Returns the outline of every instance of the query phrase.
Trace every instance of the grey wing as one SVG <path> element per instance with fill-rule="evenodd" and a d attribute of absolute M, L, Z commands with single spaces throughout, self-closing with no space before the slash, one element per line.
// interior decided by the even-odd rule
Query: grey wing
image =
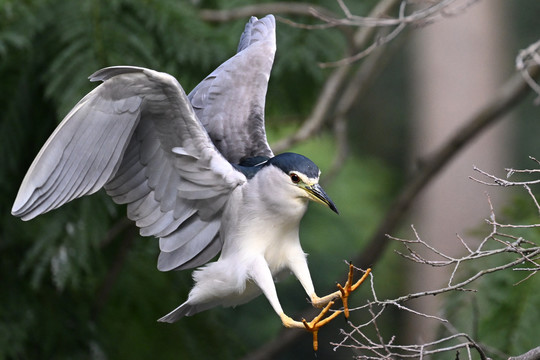
<path fill-rule="evenodd" d="M 127 204 L 128 217 L 136 222 L 142 235 L 159 237 L 161 252 L 157 267 L 162 271 L 195 267 L 208 261 L 221 250 L 219 232 L 221 211 L 232 190 L 246 181 L 245 177 L 220 155 L 197 118 L 182 88 L 172 76 L 147 69 L 132 67 L 113 67 L 99 70 L 90 79 L 105 81 L 82 99 L 66 117 L 47 141 L 32 164 L 24 179 L 12 209 L 13 214 L 27 220 L 81 196 L 93 193 L 103 187 L 115 202 Z"/>
<path fill-rule="evenodd" d="M 221 65 L 201 82 L 188 96 L 198 117 L 206 129 L 214 144 L 229 162 L 237 164 L 243 158 L 258 156 L 273 157 L 272 152 L 267 141 L 264 123 L 264 113 L 266 92 L 276 50 L 275 19 L 271 14 L 259 20 L 253 16 L 246 25 L 238 46 L 238 53 Z"/>

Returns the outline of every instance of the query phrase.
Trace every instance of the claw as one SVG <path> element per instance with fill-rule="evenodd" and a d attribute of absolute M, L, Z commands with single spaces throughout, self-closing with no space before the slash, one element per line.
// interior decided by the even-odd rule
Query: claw
<path fill-rule="evenodd" d="M 344 315 L 347 320 L 349 316 L 348 299 L 349 295 L 357 289 L 364 281 L 367 277 L 371 271 L 371 268 L 368 268 L 363 275 L 357 282 L 353 284 L 354 267 L 351 262 L 349 266 L 349 271 L 348 278 L 344 286 L 338 283 L 337 286 L 341 294 L 341 297 L 344 309 Z"/>
<path fill-rule="evenodd" d="M 353 284 L 354 266 L 350 263 L 348 278 L 344 286 L 337 284 L 339 290 L 324 297 L 319 299 L 314 293 L 311 297 L 312 304 L 317 307 L 322 307 L 324 303 L 325 305 L 321 311 L 312 321 L 308 322 L 304 319 L 300 322 L 294 320 L 283 313 L 279 313 L 284 326 L 290 328 L 304 328 L 313 334 L 313 345 L 314 351 L 318 351 L 318 332 L 321 327 L 327 324 L 343 312 L 347 321 L 349 316 L 348 301 L 348 296 L 358 288 L 371 272 L 370 268 L 367 269 L 361 278 L 357 282 Z M 343 303 L 344 309 L 343 311 L 336 311 L 329 316 L 323 319 L 323 318 L 334 304 L 333 298 L 334 299 L 338 297 L 341 297 Z"/>
<path fill-rule="evenodd" d="M 314 351 L 318 351 L 318 332 L 320 328 L 328 323 L 336 317 L 341 313 L 341 311 L 337 311 L 333 313 L 333 314 L 322 320 L 321 320 L 324 316 L 329 310 L 334 303 L 333 301 L 330 301 L 322 310 L 312 321 L 308 322 L 304 319 L 301 320 L 306 329 L 313 334 L 313 347 Z"/>

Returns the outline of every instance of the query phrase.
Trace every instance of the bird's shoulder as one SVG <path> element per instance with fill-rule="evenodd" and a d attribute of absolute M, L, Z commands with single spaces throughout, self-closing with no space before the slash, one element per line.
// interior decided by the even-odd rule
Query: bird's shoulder
<path fill-rule="evenodd" d="M 256 156 L 254 157 L 249 157 L 241 159 L 238 164 L 233 164 L 233 167 L 238 171 L 242 173 L 248 179 L 252 179 L 268 162 L 272 158 L 265 156 Z"/>

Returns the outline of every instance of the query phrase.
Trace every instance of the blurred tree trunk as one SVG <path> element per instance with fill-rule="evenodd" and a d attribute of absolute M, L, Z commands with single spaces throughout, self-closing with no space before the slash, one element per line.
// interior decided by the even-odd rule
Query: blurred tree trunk
<path fill-rule="evenodd" d="M 505 46 L 507 33 L 503 16 L 504 6 L 502 1 L 482 2 L 468 9 L 466 13 L 443 21 L 415 32 L 414 46 L 410 54 L 413 77 L 414 115 L 413 132 L 414 168 L 422 167 L 422 159 L 428 156 L 467 119 L 487 102 L 495 93 L 512 68 L 512 60 Z M 511 133 L 506 120 L 483 133 L 457 156 L 426 189 L 421 197 L 413 222 L 422 237 L 447 253 L 462 254 L 465 250 L 456 237 L 456 233 L 468 238 L 470 230 L 482 224 L 490 209 L 484 193 L 477 184 L 469 180 L 474 164 L 496 173 L 509 164 Z M 429 290 L 439 287 L 448 281 L 448 273 L 432 268 L 428 273 L 420 266 L 411 266 L 410 291 Z M 433 340 L 436 322 L 415 317 L 407 326 L 408 341 L 415 342 Z M 441 313 L 441 297 L 424 298 L 414 305 L 423 312 L 436 315 Z M 495 206 L 498 202 L 496 197 L 492 197 Z"/>

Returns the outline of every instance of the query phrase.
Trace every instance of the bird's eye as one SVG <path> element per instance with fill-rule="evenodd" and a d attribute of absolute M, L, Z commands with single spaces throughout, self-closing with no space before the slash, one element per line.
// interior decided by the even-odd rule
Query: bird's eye
<path fill-rule="evenodd" d="M 290 176 L 292 182 L 296 184 L 300 182 L 300 179 L 298 175 L 294 173 L 291 173 Z"/>

